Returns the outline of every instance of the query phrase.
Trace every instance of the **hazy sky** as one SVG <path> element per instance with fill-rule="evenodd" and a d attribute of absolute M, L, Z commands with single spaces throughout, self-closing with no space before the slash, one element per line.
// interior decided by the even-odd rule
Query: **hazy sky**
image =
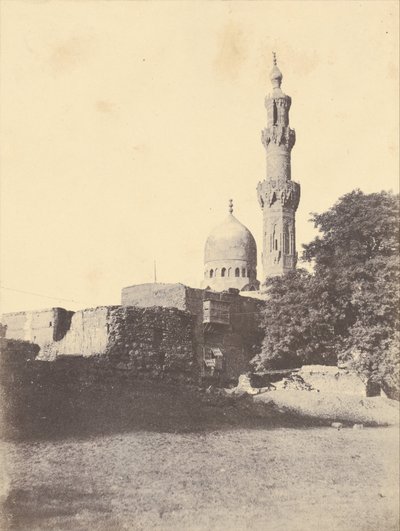
<path fill-rule="evenodd" d="M 11 311 L 59 306 L 76 309 L 103 304 L 119 304 L 121 287 L 153 280 L 153 262 L 156 258 L 159 282 L 181 282 L 198 288 L 203 275 L 203 245 L 210 230 L 226 216 L 229 197 L 234 199 L 235 215 L 253 232 L 261 252 L 262 213 L 257 201 L 256 184 L 265 177 L 265 151 L 259 135 L 266 123 L 265 96 L 270 89 L 271 51 L 275 50 L 284 76 L 282 89 L 293 98 L 290 122 L 298 137 L 292 153 L 292 178 L 301 183 L 302 195 L 297 215 L 298 250 L 314 236 L 308 213 L 327 209 L 342 195 L 357 187 L 367 192 L 398 188 L 398 3 L 381 1 L 237 2 L 31 1 L 1 1 L 1 18 L 2 278 L 2 311 Z M 259 259 L 259 279 L 263 274 Z"/>

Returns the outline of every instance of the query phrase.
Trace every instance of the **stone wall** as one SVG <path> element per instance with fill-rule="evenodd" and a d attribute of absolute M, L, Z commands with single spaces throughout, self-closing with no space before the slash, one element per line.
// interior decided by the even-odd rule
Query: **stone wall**
<path fill-rule="evenodd" d="M 189 313 L 173 308 L 168 309 L 159 307 L 145 308 L 133 307 L 111 306 L 82 310 L 73 314 L 69 329 L 61 340 L 48 343 L 42 346 L 37 360 L 50 361 L 62 357 L 86 357 L 107 356 L 114 367 L 120 370 L 128 371 L 132 374 L 143 374 L 153 377 L 173 376 L 191 380 L 197 377 L 197 368 L 193 351 L 193 318 Z"/>
<path fill-rule="evenodd" d="M 109 307 L 97 307 L 76 312 L 71 316 L 68 329 L 60 340 L 48 342 L 42 346 L 39 359 L 46 360 L 50 360 L 62 355 L 87 357 L 106 353 L 108 342 L 108 319 Z"/>
<path fill-rule="evenodd" d="M 41 346 L 62 338 L 69 326 L 70 319 L 73 312 L 69 312 L 62 308 L 52 308 L 46 310 L 22 312 L 3 314 L 1 318 L 2 323 L 6 327 L 6 337 L 33 342 Z"/>
<path fill-rule="evenodd" d="M 147 308 L 131 307 L 114 307 L 109 309 L 108 320 L 109 327 L 107 353 L 118 369 L 124 371 L 131 371 L 133 375 L 140 374 L 155 378 L 189 381 L 194 381 L 198 379 L 198 371 L 193 346 L 193 318 L 189 313 L 173 308 L 168 309 L 159 307 Z"/>
<path fill-rule="evenodd" d="M 339 368 L 336 366 L 312 365 L 302 366 L 295 374 L 301 377 L 305 383 L 311 386 L 315 389 L 325 393 L 334 393 L 340 395 L 355 395 L 366 396 L 366 385 L 355 372 L 345 368 Z"/>
<path fill-rule="evenodd" d="M 121 305 L 133 305 L 141 307 L 161 306 L 167 308 L 178 307 L 190 313 L 193 318 L 193 344 L 199 377 L 221 382 L 237 379 L 239 375 L 250 370 L 249 362 L 260 348 L 262 339 L 262 332 L 258 325 L 261 310 L 265 302 L 260 300 L 240 295 L 238 290 L 232 289 L 222 292 L 192 288 L 179 284 L 159 284 L 155 283 L 128 287 L 122 290 Z M 213 301 L 219 304 L 226 304 L 227 312 L 229 316 L 226 323 L 205 321 L 204 306 L 205 301 Z M 212 349 L 219 349 L 222 355 L 221 359 L 215 359 Z"/>
<path fill-rule="evenodd" d="M 6 338 L 30 340 L 40 346 L 39 361 L 50 361 L 64 356 L 87 357 L 111 355 L 114 359 L 119 356 L 119 368 L 156 376 L 176 373 L 185 379 L 191 378 L 200 383 L 205 377 L 223 384 L 250 370 L 249 362 L 260 348 L 262 337 L 258 322 L 263 301 L 242 296 L 234 289 L 223 292 L 190 288 L 180 284 L 147 284 L 122 289 L 122 306 L 107 306 L 72 312 L 59 308 L 37 312 L 23 312 L 16 314 L 5 314 L 1 321 L 7 326 Z M 208 313 L 204 310 L 208 303 Z"/>

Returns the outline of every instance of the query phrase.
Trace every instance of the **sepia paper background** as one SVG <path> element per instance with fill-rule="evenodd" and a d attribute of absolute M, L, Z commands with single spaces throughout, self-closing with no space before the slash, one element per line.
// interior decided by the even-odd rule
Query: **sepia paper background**
<path fill-rule="evenodd" d="M 271 51 L 275 51 L 284 77 L 282 89 L 293 98 L 290 120 L 298 138 L 292 153 L 292 178 L 301 183 L 302 195 L 297 215 L 298 250 L 315 235 L 308 213 L 327 209 L 342 195 L 358 187 L 367 192 L 398 188 L 398 2 L 346 2 L 154 2 L 116 1 L 1 1 L 1 53 L 2 311 L 11 311 L 59 306 L 76 309 L 102 304 L 119 304 L 121 286 L 153 281 L 155 259 L 159 282 L 179 282 L 198 287 L 203 275 L 203 246 L 210 229 L 226 215 L 228 199 L 233 197 L 236 216 L 255 234 L 260 254 L 262 217 L 256 196 L 256 184 L 265 176 L 265 152 L 259 135 L 267 120 L 263 100 L 270 88 Z M 262 280 L 260 261 L 257 276 Z"/>
<path fill-rule="evenodd" d="M 292 153 L 292 178 L 301 184 L 302 194 L 296 218 L 298 250 L 315 235 L 308 213 L 325 211 L 342 195 L 356 188 L 369 192 L 398 188 L 398 1 L 179 2 L 2 0 L 1 5 L 1 133 L 1 311 L 6 312 L 60 306 L 73 310 L 103 304 L 119 304 L 122 286 L 153 281 L 155 260 L 159 282 L 181 282 L 198 288 L 203 275 L 203 245 L 210 230 L 226 215 L 229 197 L 234 199 L 235 214 L 254 234 L 261 252 L 262 215 L 256 197 L 256 184 L 265 177 L 265 155 L 260 133 L 266 122 L 264 99 L 270 88 L 271 51 L 275 51 L 284 77 L 282 89 L 293 98 L 290 120 L 298 138 Z M 7 484 L 0 484 L 0 495 L 6 494 Z M 263 279 L 259 259 L 258 278 Z"/>

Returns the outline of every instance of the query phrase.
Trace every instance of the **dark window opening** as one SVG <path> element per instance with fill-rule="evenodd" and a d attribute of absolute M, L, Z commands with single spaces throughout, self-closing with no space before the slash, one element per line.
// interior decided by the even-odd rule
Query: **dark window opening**
<path fill-rule="evenodd" d="M 52 327 L 52 321 L 49 322 L 49 327 Z"/>
<path fill-rule="evenodd" d="M 235 277 L 240 277 L 240 270 L 241 269 L 237 268 L 235 270 Z"/>
<path fill-rule="evenodd" d="M 277 125 L 277 106 L 274 100 L 273 105 L 273 125 Z"/>
<path fill-rule="evenodd" d="M 210 271 L 210 278 L 213 278 L 214 274 L 214 272 L 212 268 Z"/>
<path fill-rule="evenodd" d="M 286 254 L 290 254 L 289 247 L 290 243 L 289 234 L 289 229 L 287 225 L 285 225 L 284 232 L 284 253 Z"/>
<path fill-rule="evenodd" d="M 242 268 L 242 277 L 246 277 L 246 269 L 244 268 Z"/>
<path fill-rule="evenodd" d="M 222 268 L 221 273 L 221 277 L 225 277 L 226 272 L 226 268 Z"/>

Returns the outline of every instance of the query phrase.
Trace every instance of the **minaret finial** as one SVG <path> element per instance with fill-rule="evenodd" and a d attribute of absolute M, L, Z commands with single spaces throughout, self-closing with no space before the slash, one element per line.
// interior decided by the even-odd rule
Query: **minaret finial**
<path fill-rule="evenodd" d="M 282 74 L 277 65 L 277 63 L 276 52 L 272 52 L 273 56 L 273 67 L 270 74 L 270 79 L 272 83 L 273 88 L 275 89 L 280 88 L 282 80 Z"/>
<path fill-rule="evenodd" d="M 233 201 L 231 198 L 229 201 L 229 213 L 232 214 L 233 212 Z"/>

